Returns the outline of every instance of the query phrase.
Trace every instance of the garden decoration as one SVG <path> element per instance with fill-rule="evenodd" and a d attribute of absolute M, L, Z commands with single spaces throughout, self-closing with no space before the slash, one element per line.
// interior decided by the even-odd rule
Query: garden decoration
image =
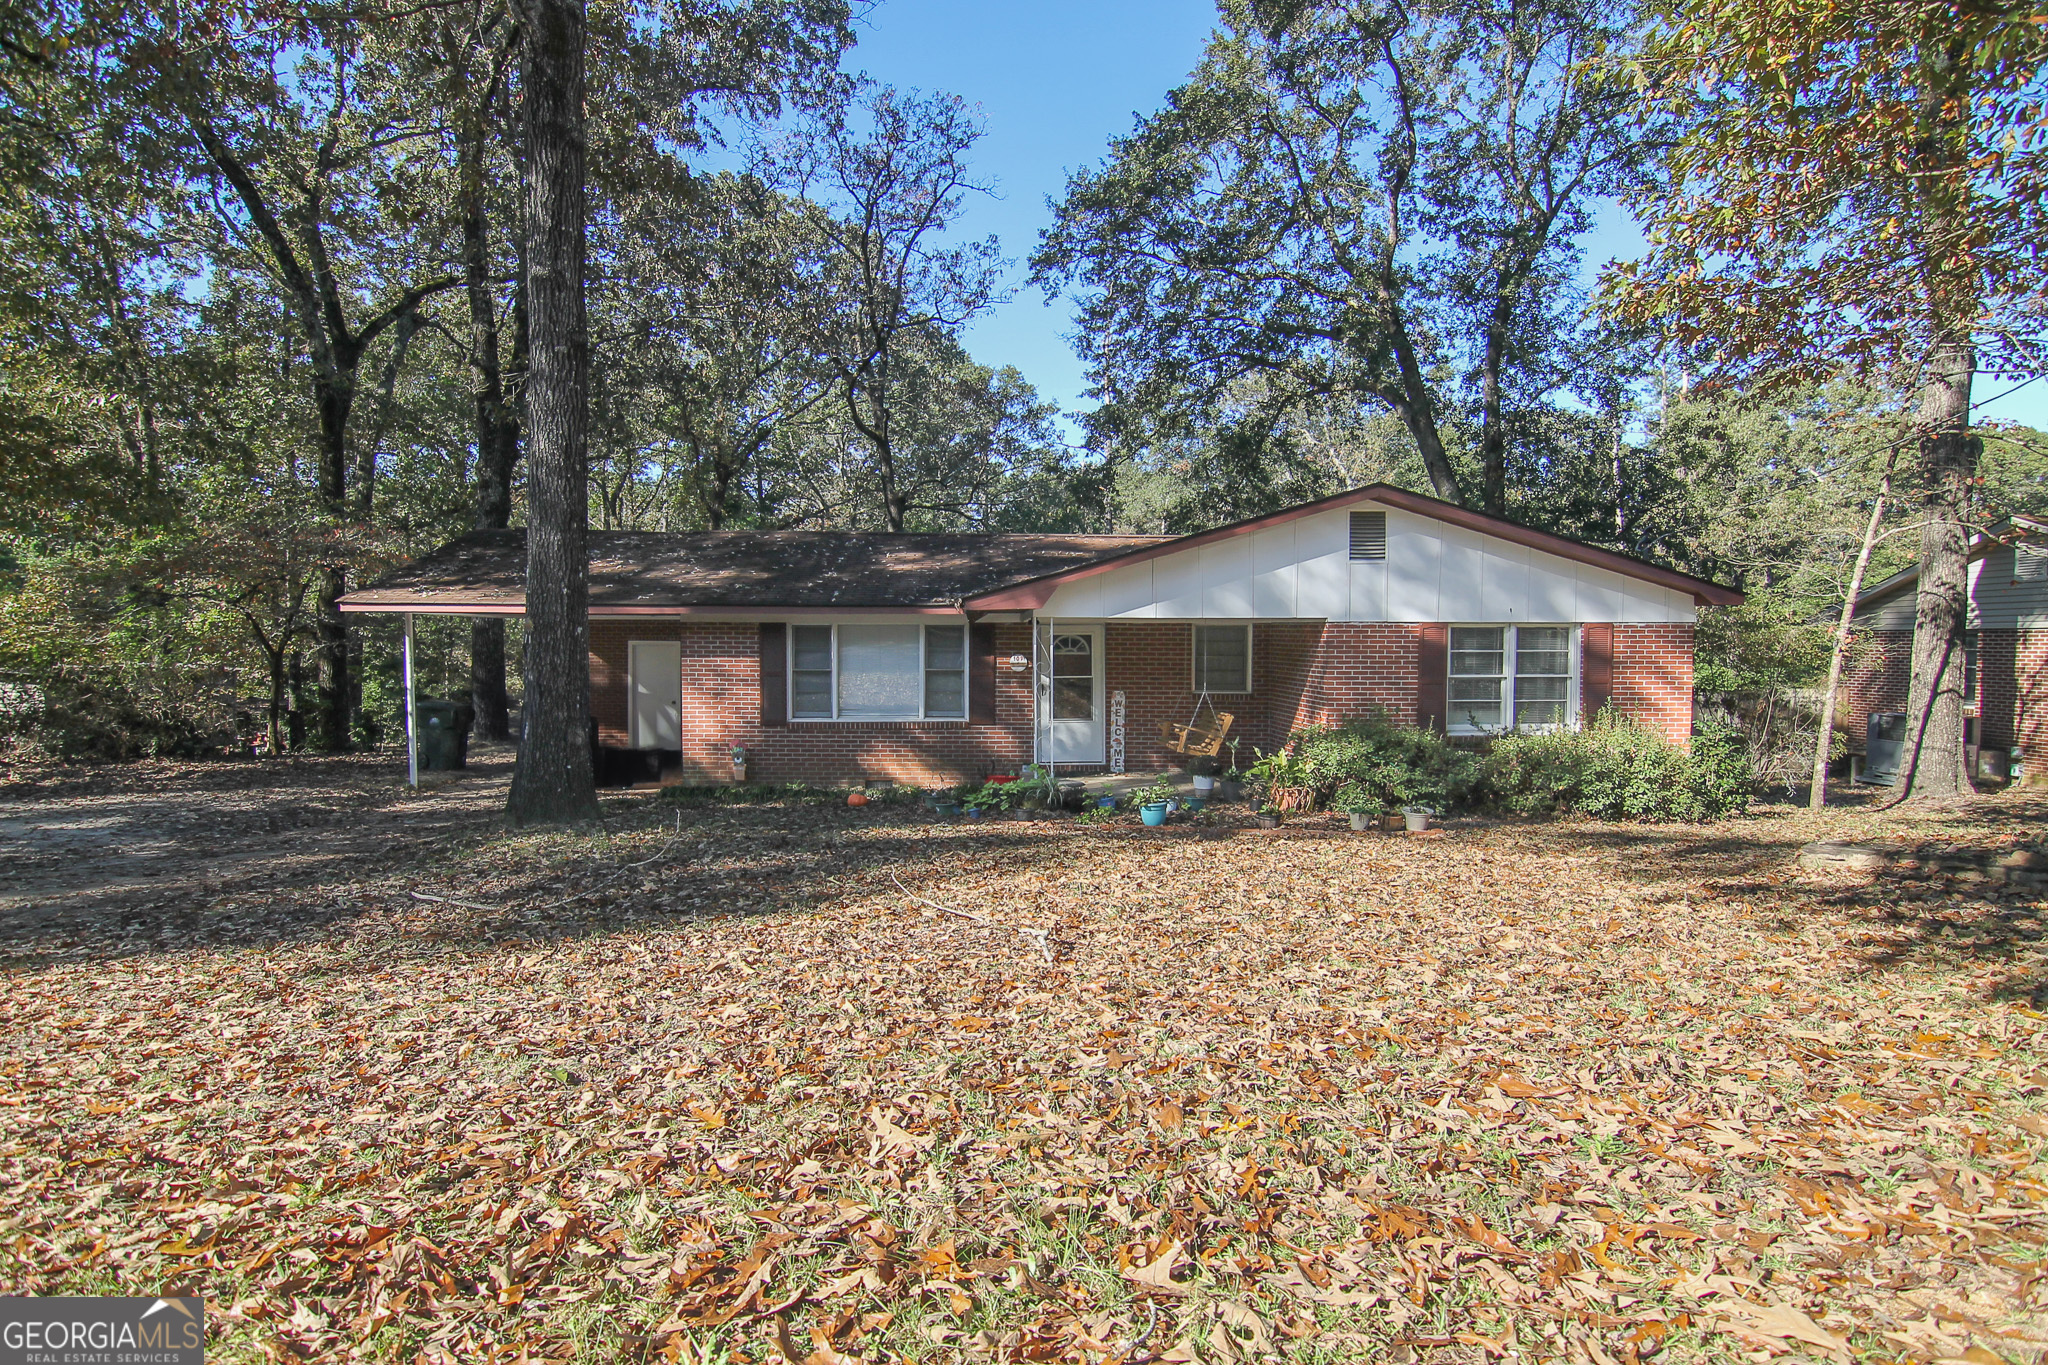
<path fill-rule="evenodd" d="M 1185 725 L 1168 722 L 1161 722 L 1160 731 L 1167 748 L 1174 753 L 1189 757 L 1212 757 L 1219 753 L 1234 721 L 1234 714 L 1217 711 L 1207 692 L 1203 692 L 1198 698 L 1189 722 Z M 1202 709 L 1205 704 L 1209 707 L 1211 718 L 1206 725 L 1199 723 Z"/>

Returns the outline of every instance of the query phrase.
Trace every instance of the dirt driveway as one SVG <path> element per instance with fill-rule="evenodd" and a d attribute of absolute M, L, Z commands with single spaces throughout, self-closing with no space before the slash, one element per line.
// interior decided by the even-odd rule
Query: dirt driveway
<path fill-rule="evenodd" d="M 224 890 L 320 881 L 369 870 L 416 852 L 421 846 L 489 829 L 503 807 L 514 752 L 510 746 L 484 745 L 462 773 L 430 773 L 417 794 L 406 787 L 403 757 L 390 754 L 205 762 L 176 761 L 0 774 L 0 918 L 46 926 L 74 915 L 211 898 Z"/>

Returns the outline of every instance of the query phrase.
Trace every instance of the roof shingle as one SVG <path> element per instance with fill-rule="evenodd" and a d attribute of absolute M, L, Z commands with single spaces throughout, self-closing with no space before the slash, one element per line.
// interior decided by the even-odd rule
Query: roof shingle
<path fill-rule="evenodd" d="M 962 599 L 991 589 L 1091 564 L 1171 537 L 1062 534 L 906 534 L 816 531 L 590 532 L 590 606 L 594 612 L 609 608 L 955 608 Z M 354 610 L 516 609 L 523 605 L 526 556 L 523 530 L 470 532 L 346 595 L 343 605 Z"/>

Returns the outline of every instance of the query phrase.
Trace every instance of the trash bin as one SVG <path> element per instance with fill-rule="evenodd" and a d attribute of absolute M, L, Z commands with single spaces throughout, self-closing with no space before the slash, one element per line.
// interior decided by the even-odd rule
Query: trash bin
<path fill-rule="evenodd" d="M 451 770 L 465 767 L 467 742 L 473 718 L 472 707 L 452 701 L 420 700 L 415 703 L 419 766 L 424 770 Z"/>

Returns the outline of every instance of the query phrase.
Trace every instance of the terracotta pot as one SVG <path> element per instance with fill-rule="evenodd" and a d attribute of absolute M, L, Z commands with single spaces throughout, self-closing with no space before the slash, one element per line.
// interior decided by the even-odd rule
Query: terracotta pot
<path fill-rule="evenodd" d="M 869 803 L 869 798 L 865 792 L 857 790 L 849 793 L 846 804 L 850 807 L 861 807 Z"/>

